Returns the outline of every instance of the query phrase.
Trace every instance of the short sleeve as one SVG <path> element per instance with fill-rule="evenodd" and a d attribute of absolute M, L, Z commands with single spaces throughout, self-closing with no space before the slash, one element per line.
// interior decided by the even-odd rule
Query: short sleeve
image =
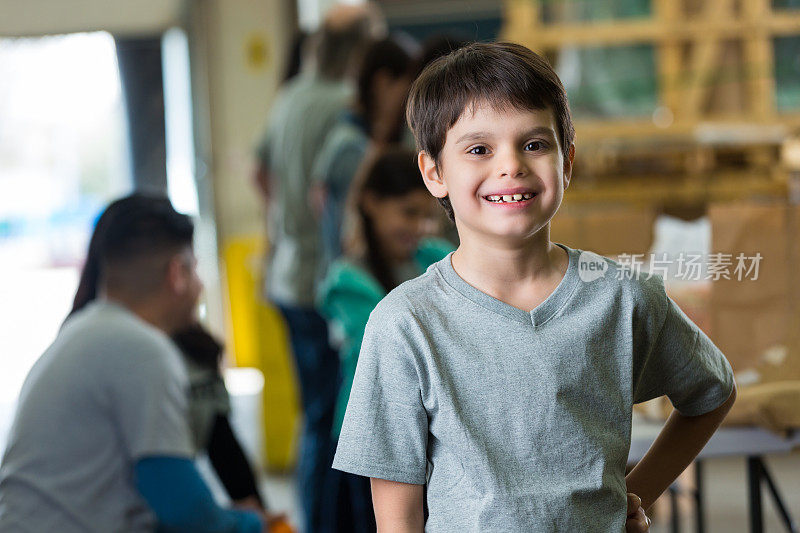
<path fill-rule="evenodd" d="M 634 370 L 634 404 L 664 395 L 668 397 L 675 408 L 683 415 L 696 416 L 712 411 L 728 399 L 734 387 L 734 379 L 731 367 L 724 355 L 700 328 L 694 324 L 665 292 L 663 281 L 660 277 L 655 276 L 647 281 L 652 289 L 651 293 L 652 311 L 664 320 L 641 321 L 644 329 L 641 333 L 642 343 L 636 347 Z"/>
<path fill-rule="evenodd" d="M 416 362 L 414 344 L 395 316 L 379 305 L 370 317 L 366 327 L 352 388 L 332 468 L 359 475 L 413 484 L 426 483 L 428 420 L 422 401 L 418 366 Z"/>
<path fill-rule="evenodd" d="M 274 100 L 270 110 L 267 115 L 266 124 L 255 148 L 255 154 L 259 163 L 266 168 L 270 168 L 272 164 L 272 155 L 273 145 L 276 139 L 276 128 L 283 126 L 280 118 L 285 109 L 285 102 L 286 96 L 284 91 L 279 91 Z"/>
<path fill-rule="evenodd" d="M 149 338 L 147 342 L 140 342 L 138 351 L 128 350 L 113 357 L 113 366 L 107 368 L 110 402 L 113 418 L 118 427 L 124 446 L 132 460 L 154 455 L 188 457 L 194 454 L 188 419 L 188 380 L 177 349 L 172 347 L 167 338 L 162 342 Z"/>

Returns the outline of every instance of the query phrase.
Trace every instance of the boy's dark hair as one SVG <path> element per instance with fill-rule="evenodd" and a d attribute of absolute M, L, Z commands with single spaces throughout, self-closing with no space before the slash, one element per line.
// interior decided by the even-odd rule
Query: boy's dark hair
<path fill-rule="evenodd" d="M 179 249 L 192 244 L 194 227 L 190 218 L 176 211 L 167 198 L 148 194 L 136 193 L 114 201 L 108 206 L 97 220 L 91 239 L 70 315 L 96 299 L 98 287 L 104 270 L 110 265 L 114 265 L 146 256 Z"/>
<path fill-rule="evenodd" d="M 566 92 L 558 76 L 544 58 L 520 44 L 502 43 L 472 43 L 434 61 L 426 67 L 412 84 L 405 115 L 415 137 L 418 150 L 425 151 L 439 167 L 441 150 L 444 146 L 447 132 L 457 121 L 467 107 L 484 100 L 499 108 L 510 106 L 521 109 L 551 109 L 557 124 L 559 141 L 566 161 L 575 135 Z M 438 199 L 452 221 L 454 216 L 449 197 Z"/>

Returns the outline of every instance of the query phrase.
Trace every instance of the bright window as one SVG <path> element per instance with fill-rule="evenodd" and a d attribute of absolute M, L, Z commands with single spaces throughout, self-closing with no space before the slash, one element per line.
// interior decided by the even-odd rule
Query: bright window
<path fill-rule="evenodd" d="M 94 220 L 108 201 L 131 190 L 124 111 L 113 38 L 106 32 L 26 39 L 0 39 L 0 340 L 0 450 L 4 445 L 13 407 L 24 378 L 31 366 L 52 341 L 70 306 Z"/>

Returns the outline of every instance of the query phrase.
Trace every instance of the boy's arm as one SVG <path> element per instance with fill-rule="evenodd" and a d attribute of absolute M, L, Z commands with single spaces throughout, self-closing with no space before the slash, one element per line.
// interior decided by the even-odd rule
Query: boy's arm
<path fill-rule="evenodd" d="M 657 438 L 643 458 L 626 477 L 627 491 L 638 495 L 642 501 L 642 507 L 646 512 L 656 500 L 696 457 L 720 425 L 735 401 L 737 392 L 735 385 L 729 397 L 724 403 L 714 410 L 699 416 L 685 416 L 674 410 Z"/>
<path fill-rule="evenodd" d="M 383 533 L 418 533 L 423 531 L 424 527 L 423 492 L 423 485 L 410 484 L 375 478 L 371 478 L 372 497 L 378 532 Z"/>

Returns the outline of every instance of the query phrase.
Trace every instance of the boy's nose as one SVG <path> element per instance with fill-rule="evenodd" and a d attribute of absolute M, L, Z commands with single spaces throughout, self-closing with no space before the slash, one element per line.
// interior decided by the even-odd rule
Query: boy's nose
<path fill-rule="evenodd" d="M 525 165 L 521 155 L 514 150 L 509 150 L 504 153 L 499 154 L 500 156 L 498 159 L 499 162 L 498 171 L 499 176 L 503 178 L 514 178 L 523 176 L 525 173 Z"/>

